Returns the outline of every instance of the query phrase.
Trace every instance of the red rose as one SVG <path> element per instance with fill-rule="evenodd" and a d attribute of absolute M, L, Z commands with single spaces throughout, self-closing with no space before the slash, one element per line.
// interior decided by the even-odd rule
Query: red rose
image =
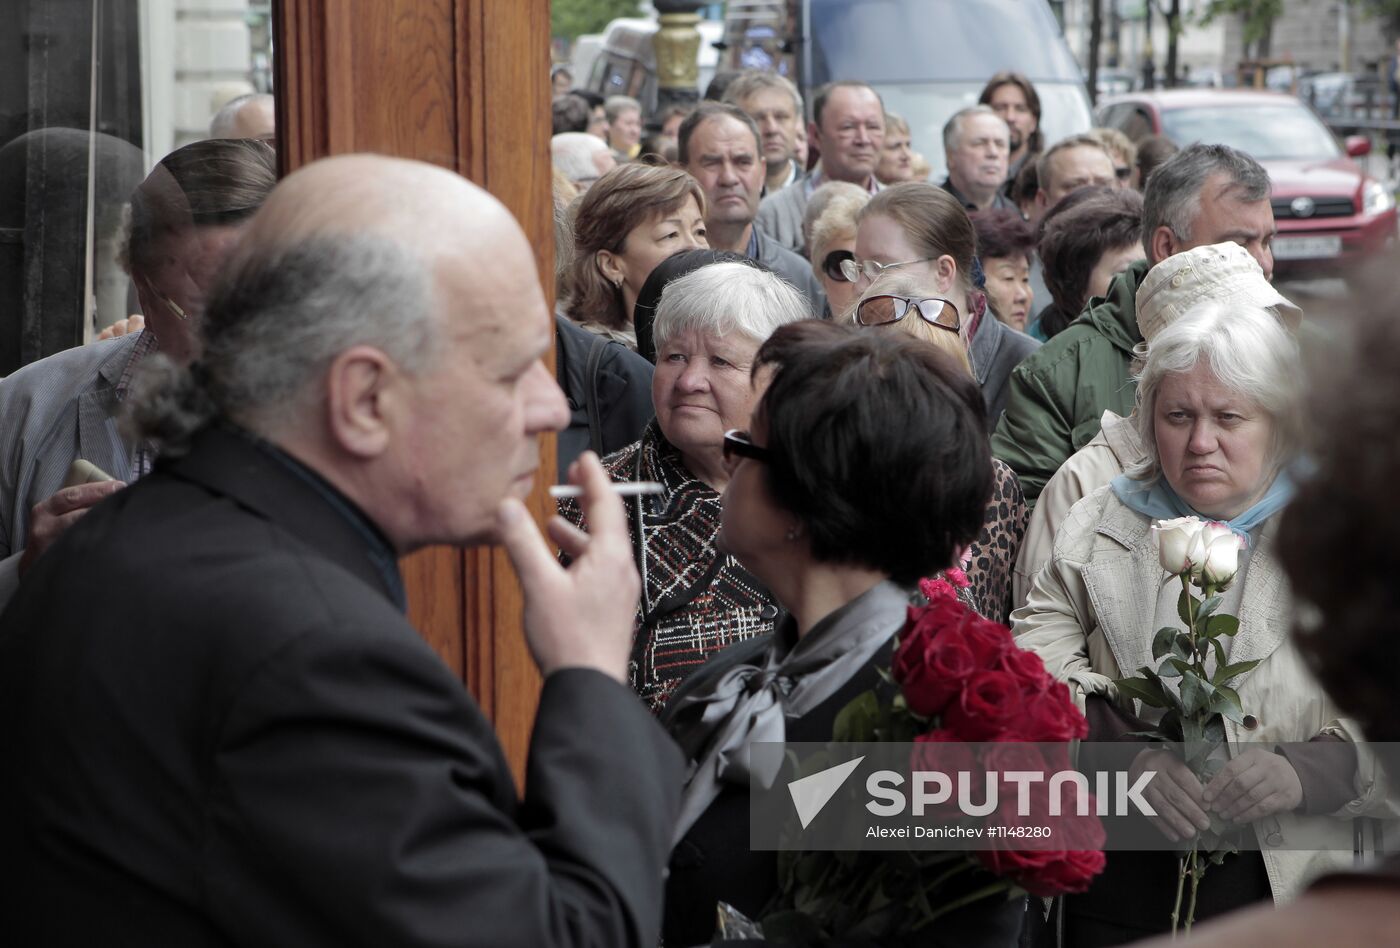
<path fill-rule="evenodd" d="M 1033 693 L 1045 690 L 1055 681 L 1045 670 L 1043 662 L 1037 654 L 1014 646 L 1003 653 L 999 661 L 999 667 L 1015 676 L 1022 685 L 1023 693 Z"/>
<path fill-rule="evenodd" d="M 957 804 L 957 786 L 959 773 L 970 773 L 969 791 L 975 800 L 982 799 L 985 769 L 970 746 L 949 730 L 944 729 L 917 736 L 911 759 L 911 771 L 936 771 L 947 775 L 953 788 L 950 800 L 944 804 L 926 809 L 925 814 L 932 817 L 931 823 L 968 823 L 971 819 L 961 812 Z"/>
<path fill-rule="evenodd" d="M 1048 783 L 1031 784 L 1029 813 L 1025 816 L 1019 815 L 1015 793 L 1002 800 L 998 810 L 989 821 L 989 826 L 1005 827 L 1012 832 L 1033 832 L 1036 827 L 1050 826 L 1050 836 L 1007 836 L 998 838 L 996 848 L 977 852 L 977 859 L 990 871 L 999 876 L 1010 878 L 1033 895 L 1047 897 L 1068 892 L 1083 892 L 1104 866 L 1104 831 L 1098 818 L 1093 815 L 1094 800 L 1089 796 L 1087 816 L 1079 816 L 1074 806 L 1075 789 L 1069 783 L 1061 786 L 1062 810 L 1060 816 L 1050 817 Z"/>
<path fill-rule="evenodd" d="M 972 650 L 979 667 L 989 669 L 997 667 L 999 659 L 1008 651 L 1015 647 L 1009 631 L 1005 626 L 981 618 L 970 611 L 966 610 L 968 620 L 959 627 L 959 634 Z"/>
<path fill-rule="evenodd" d="M 954 600 L 941 600 L 922 608 L 911 608 L 893 660 L 893 675 L 901 687 L 909 709 L 920 716 L 932 717 L 941 713 L 952 699 L 960 693 L 973 671 L 980 667 L 977 655 L 962 632 L 972 616 L 966 607 Z"/>
<path fill-rule="evenodd" d="M 1017 717 L 1022 711 L 1022 697 L 1018 681 L 1008 672 L 984 669 L 974 673 L 956 699 L 949 703 L 944 714 L 946 727 L 966 741 L 988 741 L 1005 739 Z"/>
<path fill-rule="evenodd" d="M 1032 742 L 1059 742 L 1086 738 L 1088 733 L 1087 721 L 1071 701 L 1066 685 L 1052 681 L 1044 691 L 1024 697 L 1020 715 L 1013 725 L 1014 739 Z"/>

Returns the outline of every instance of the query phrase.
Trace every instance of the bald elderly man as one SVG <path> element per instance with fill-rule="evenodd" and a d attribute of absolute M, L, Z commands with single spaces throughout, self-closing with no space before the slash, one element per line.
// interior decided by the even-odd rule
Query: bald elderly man
<path fill-rule="evenodd" d="M 273 95 L 264 93 L 250 93 L 233 98 L 219 110 L 211 121 L 210 137 L 218 139 L 257 139 L 274 146 L 276 138 L 275 113 L 275 100 Z"/>
<path fill-rule="evenodd" d="M 539 472 L 538 437 L 568 423 L 568 405 L 543 362 L 553 331 L 528 241 L 507 211 L 486 193 L 446 170 L 390 158 L 341 157 L 314 164 L 281 182 L 252 221 L 202 319 L 200 371 L 171 370 L 139 403 L 137 419 L 164 449 L 153 473 L 94 508 L 41 557 L 0 621 L 0 861 L 0 928 L 11 945 L 348 946 L 655 946 L 659 930 L 663 875 L 683 772 L 680 754 L 624 683 L 638 589 L 621 505 L 594 455 L 575 466 L 591 526 L 587 538 L 556 518 L 548 533 L 574 562 L 563 570 L 521 503 Z M 522 800 L 484 713 L 407 621 L 397 558 L 429 544 L 476 545 L 503 542 L 523 583 L 526 638 L 544 679 Z"/>

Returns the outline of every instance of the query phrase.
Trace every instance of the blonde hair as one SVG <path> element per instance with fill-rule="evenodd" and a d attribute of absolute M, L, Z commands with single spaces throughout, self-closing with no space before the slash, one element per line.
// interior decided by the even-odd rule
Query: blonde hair
<path fill-rule="evenodd" d="M 960 333 L 932 325 L 915 312 L 911 312 L 897 322 L 884 326 L 869 327 L 873 331 L 900 331 L 931 344 L 952 358 L 969 376 L 975 378 L 966 348 Z M 862 294 L 861 299 L 879 295 L 893 295 L 917 298 L 936 295 L 920 284 L 918 279 L 909 275 L 892 272 L 879 278 Z M 959 313 L 960 319 L 970 318 L 970 314 Z"/>
<path fill-rule="evenodd" d="M 865 188 L 846 182 L 833 181 L 823 185 L 814 192 L 808 204 L 804 220 L 804 236 L 813 256 L 811 263 L 814 273 L 819 273 L 822 262 L 820 250 L 836 240 L 853 240 L 856 232 L 858 214 L 872 197 Z"/>

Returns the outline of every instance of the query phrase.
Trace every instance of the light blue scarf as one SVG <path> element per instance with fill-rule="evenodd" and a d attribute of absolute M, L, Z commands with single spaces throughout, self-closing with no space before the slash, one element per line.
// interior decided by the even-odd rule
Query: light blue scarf
<path fill-rule="evenodd" d="M 1216 520 L 1197 512 L 1181 499 L 1162 476 L 1154 482 L 1139 481 L 1123 473 L 1111 481 L 1112 490 L 1121 502 L 1133 510 L 1153 520 L 1165 520 L 1180 517 L 1194 517 L 1206 520 Z M 1286 505 L 1296 493 L 1296 483 L 1286 470 L 1280 470 L 1267 491 L 1256 503 L 1231 520 L 1221 521 L 1233 531 L 1248 541 L 1249 533 Z"/>

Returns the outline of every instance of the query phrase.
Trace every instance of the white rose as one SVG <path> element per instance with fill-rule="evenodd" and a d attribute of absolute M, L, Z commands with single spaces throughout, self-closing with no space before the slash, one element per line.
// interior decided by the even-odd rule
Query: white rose
<path fill-rule="evenodd" d="M 1158 547 L 1160 563 L 1163 569 L 1177 576 L 1191 569 L 1193 562 L 1190 556 L 1192 543 L 1198 536 L 1203 523 L 1198 518 L 1183 517 L 1170 520 L 1159 521 L 1152 526 L 1152 533 Z"/>
<path fill-rule="evenodd" d="M 1208 524 L 1202 531 L 1203 536 L 1208 530 L 1216 535 L 1208 541 L 1201 577 L 1201 582 L 1214 586 L 1219 592 L 1229 588 L 1239 570 L 1239 555 L 1246 545 L 1244 538 L 1218 524 Z"/>

